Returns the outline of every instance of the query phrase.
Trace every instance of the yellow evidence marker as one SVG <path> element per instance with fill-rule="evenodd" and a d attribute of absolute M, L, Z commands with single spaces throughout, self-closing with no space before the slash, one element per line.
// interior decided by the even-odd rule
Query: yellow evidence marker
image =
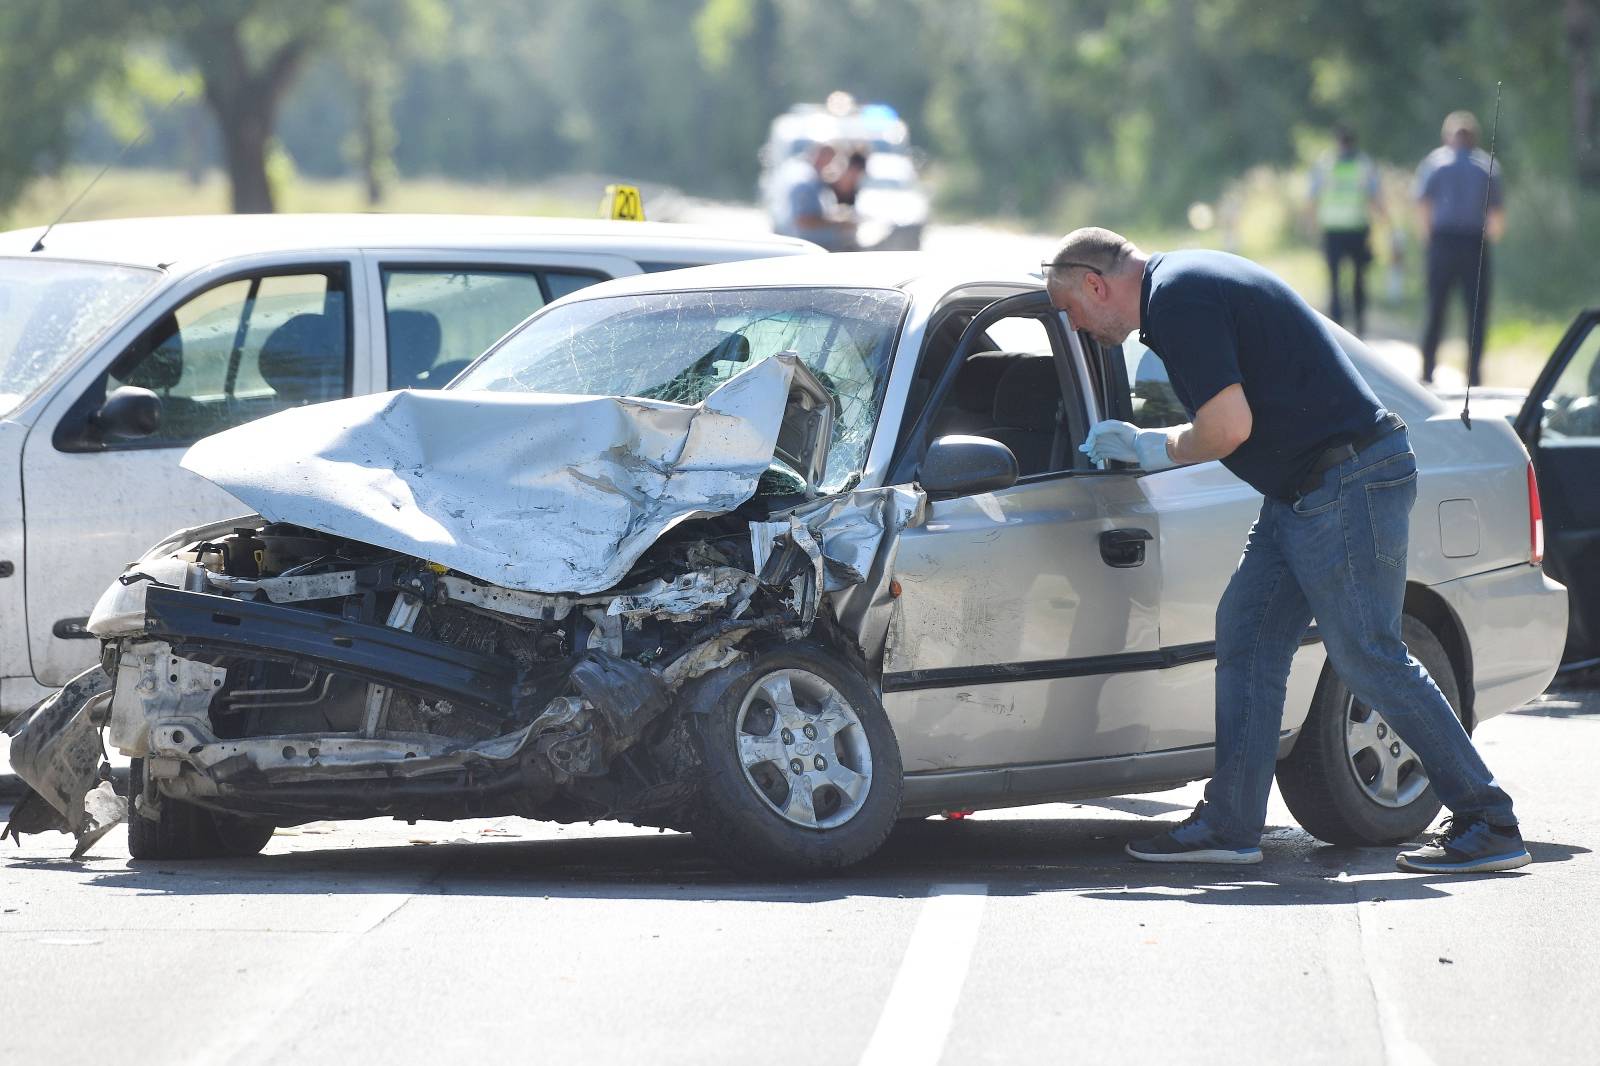
<path fill-rule="evenodd" d="M 644 221 L 645 217 L 641 195 L 638 187 L 621 184 L 610 184 L 605 187 L 601 210 L 602 216 L 615 220 Z"/>

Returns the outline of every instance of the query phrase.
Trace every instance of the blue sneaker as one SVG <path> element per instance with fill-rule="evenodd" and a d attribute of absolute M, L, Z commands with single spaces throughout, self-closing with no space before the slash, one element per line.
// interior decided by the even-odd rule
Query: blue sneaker
<path fill-rule="evenodd" d="M 1447 819 L 1432 843 L 1416 850 L 1399 854 L 1396 860 L 1397 868 L 1403 871 L 1426 873 L 1475 873 L 1508 871 L 1527 865 L 1532 861 L 1517 826 L 1504 827 L 1492 825 L 1479 816 L 1457 816 Z"/>
<path fill-rule="evenodd" d="M 1238 848 L 1227 845 L 1204 823 L 1202 813 L 1204 806 L 1203 801 L 1188 818 L 1178 826 L 1154 837 L 1130 843 L 1124 848 L 1127 854 L 1142 861 L 1164 863 L 1256 864 L 1262 861 L 1263 855 L 1259 847 Z"/>

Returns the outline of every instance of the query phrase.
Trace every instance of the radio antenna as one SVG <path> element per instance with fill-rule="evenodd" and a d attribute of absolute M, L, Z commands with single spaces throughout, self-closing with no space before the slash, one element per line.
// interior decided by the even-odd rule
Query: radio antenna
<path fill-rule="evenodd" d="M 148 120 L 136 138 L 126 144 L 116 157 L 105 165 L 100 171 L 45 229 L 29 251 L 36 252 L 43 250 L 45 240 L 54 226 L 60 223 L 87 195 L 110 169 L 121 162 L 133 148 L 144 141 L 158 119 L 162 117 L 187 95 L 181 89 L 164 107 Z"/>
<path fill-rule="evenodd" d="M 1469 327 L 1468 348 L 1469 358 L 1476 345 L 1482 343 L 1482 324 L 1486 319 L 1487 309 L 1480 306 L 1482 294 L 1482 280 L 1488 237 L 1489 208 L 1495 177 L 1495 156 L 1498 125 L 1501 109 L 1501 92 L 1502 82 L 1497 81 L 1494 117 L 1491 128 L 1488 181 L 1486 180 L 1480 237 L 1480 246 Z M 1471 374 L 1470 367 L 1460 418 L 1465 427 L 1470 431 L 1472 427 L 1470 407 Z"/>

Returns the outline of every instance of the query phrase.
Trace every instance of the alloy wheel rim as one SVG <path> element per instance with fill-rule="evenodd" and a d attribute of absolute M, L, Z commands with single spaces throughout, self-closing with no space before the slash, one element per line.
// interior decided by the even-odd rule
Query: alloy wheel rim
<path fill-rule="evenodd" d="M 1429 780 L 1420 759 L 1378 711 L 1352 697 L 1346 703 L 1345 726 L 1347 763 L 1358 785 L 1369 799 L 1383 807 L 1394 809 L 1402 808 L 1415 801 L 1428 786 Z"/>
<path fill-rule="evenodd" d="M 735 722 L 735 742 L 745 781 L 771 810 L 792 824 L 813 829 L 831 829 L 850 821 L 864 805 L 872 784 L 872 755 L 860 718 L 846 699 L 825 679 L 808 670 L 784 669 L 765 674 L 752 685 L 741 703 Z"/>

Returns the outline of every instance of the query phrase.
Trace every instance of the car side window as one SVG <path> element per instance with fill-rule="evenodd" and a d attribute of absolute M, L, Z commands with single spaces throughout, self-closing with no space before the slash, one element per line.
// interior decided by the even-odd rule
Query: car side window
<path fill-rule="evenodd" d="M 1543 403 L 1541 418 L 1541 436 L 1542 440 L 1581 438 L 1600 438 L 1600 328 L 1591 327 L 1557 379 Z"/>
<path fill-rule="evenodd" d="M 1130 422 L 1141 428 L 1164 428 L 1188 423 L 1190 419 L 1174 390 L 1165 366 L 1159 356 L 1140 342 L 1137 333 L 1133 333 L 1121 344 L 1121 356 L 1125 365 L 1131 412 Z"/>
<path fill-rule="evenodd" d="M 389 388 L 439 389 L 481 352 L 546 302 L 536 271 L 431 268 L 384 268 L 381 273 L 385 315 Z"/>
<path fill-rule="evenodd" d="M 290 274 L 258 275 L 224 282 L 193 296 L 164 316 L 115 362 L 101 388 L 108 390 L 126 385 L 149 389 L 162 399 L 161 423 L 153 434 L 132 442 L 107 444 L 112 448 L 186 445 L 208 435 L 288 408 L 350 395 L 350 372 L 347 287 L 342 269 Z"/>
<path fill-rule="evenodd" d="M 437 389 L 443 386 L 498 339 L 547 302 L 604 279 L 594 274 L 577 272 L 430 266 L 417 268 L 383 267 L 381 274 L 386 320 L 388 377 L 389 388 Z"/>
<path fill-rule="evenodd" d="M 988 437 L 1006 445 L 1016 457 L 1021 476 L 1058 472 L 1074 466 L 1063 409 L 1060 380 L 1049 330 L 1039 318 L 1020 315 L 999 319 L 985 330 L 986 342 L 967 356 L 934 417 L 932 438 L 953 434 Z"/>
<path fill-rule="evenodd" d="M 606 279 L 594 273 L 556 271 L 548 270 L 543 272 L 549 299 L 553 301 Z"/>

